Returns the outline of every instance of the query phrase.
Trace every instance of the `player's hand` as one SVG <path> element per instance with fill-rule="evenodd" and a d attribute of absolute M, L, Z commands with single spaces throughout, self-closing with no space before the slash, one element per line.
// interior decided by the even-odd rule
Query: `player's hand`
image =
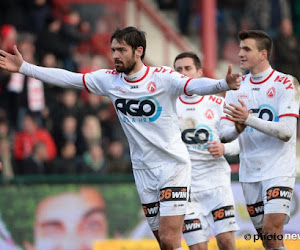
<path fill-rule="evenodd" d="M 240 88 L 241 82 L 241 78 L 242 74 L 241 73 L 237 73 L 237 74 L 232 73 L 232 66 L 231 63 L 228 67 L 228 71 L 226 77 L 226 81 L 228 85 L 231 90 L 238 90 Z"/>
<path fill-rule="evenodd" d="M 240 102 L 241 106 L 236 105 L 232 103 L 229 104 L 229 106 L 225 105 L 224 108 L 224 113 L 228 114 L 226 116 L 226 117 L 231 120 L 237 123 L 242 124 L 247 120 L 249 113 L 247 107 L 244 102 L 240 99 L 237 100 Z"/>
<path fill-rule="evenodd" d="M 206 147 L 207 149 L 214 158 L 217 158 L 223 156 L 225 151 L 224 145 L 220 142 L 216 141 L 211 141 L 207 143 L 210 144 L 210 145 Z"/>
<path fill-rule="evenodd" d="M 15 44 L 13 48 L 14 52 L 14 55 L 4 51 L 5 50 L 0 50 L 0 68 L 4 69 L 10 72 L 19 72 L 19 70 L 23 62 L 23 58 L 19 51 L 18 50 L 16 45 Z"/>
<path fill-rule="evenodd" d="M 247 126 L 248 125 L 237 123 L 239 122 L 235 122 L 235 126 L 236 130 L 239 134 L 242 133 Z M 252 110 L 251 111 L 252 113 Z"/>

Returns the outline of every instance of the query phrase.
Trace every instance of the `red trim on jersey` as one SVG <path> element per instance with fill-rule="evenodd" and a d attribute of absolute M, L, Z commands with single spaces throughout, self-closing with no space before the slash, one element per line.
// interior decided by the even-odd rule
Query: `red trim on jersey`
<path fill-rule="evenodd" d="M 184 101 L 180 96 L 179 99 L 180 101 L 185 104 L 192 105 L 199 103 L 203 100 L 204 96 L 202 96 L 198 101 L 194 102 L 188 102 Z"/>
<path fill-rule="evenodd" d="M 129 83 L 136 83 L 143 80 L 147 75 L 149 72 L 150 67 L 148 66 L 147 65 L 147 69 L 143 77 L 137 80 L 132 81 L 128 80 L 124 77 L 125 80 Z"/>
<path fill-rule="evenodd" d="M 229 120 L 229 121 L 233 122 L 233 121 L 226 117 L 221 117 L 221 119 Z"/>
<path fill-rule="evenodd" d="M 188 84 L 192 79 L 193 78 L 189 78 L 186 83 L 184 87 L 184 94 L 188 96 L 193 96 L 188 94 L 187 95 L 186 88 Z"/>
<path fill-rule="evenodd" d="M 253 82 L 251 78 L 250 76 L 250 82 L 253 84 L 261 84 L 265 82 L 272 76 L 275 71 L 275 69 L 273 69 L 273 70 L 268 77 L 264 80 L 260 82 Z"/>
<path fill-rule="evenodd" d="M 86 84 L 85 79 L 85 75 L 87 74 L 83 74 L 83 80 L 82 78 L 84 86 L 89 93 L 91 93 Z"/>
<path fill-rule="evenodd" d="M 299 115 L 298 114 L 288 113 L 289 114 L 284 114 L 279 116 L 279 118 L 286 116 L 290 116 L 297 117 L 298 119 Z"/>

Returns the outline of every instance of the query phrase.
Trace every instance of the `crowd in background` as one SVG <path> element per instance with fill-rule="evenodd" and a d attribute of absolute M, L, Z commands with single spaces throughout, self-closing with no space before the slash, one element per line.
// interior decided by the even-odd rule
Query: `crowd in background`
<path fill-rule="evenodd" d="M 128 145 L 112 105 L 107 98 L 88 93 L 86 90 L 74 90 L 58 88 L 18 73 L 9 74 L 0 70 L 0 160 L 4 166 L 0 174 L 5 178 L 12 178 L 17 175 L 54 174 L 131 173 L 131 168 Z M 49 67 L 62 67 L 68 70 L 85 73 L 108 67 L 102 55 L 81 46 L 92 37 L 95 31 L 111 30 L 113 15 L 105 15 L 105 26 L 100 18 L 95 24 L 84 19 L 92 16 L 66 6 L 55 6 L 53 0 L 10 0 L 0 2 L 0 48 L 13 53 L 13 45 L 17 44 L 20 51 L 27 62 Z M 219 58 L 238 64 L 238 52 L 239 48 L 237 32 L 242 29 L 263 29 L 274 39 L 274 51 L 271 65 L 278 70 L 295 76 L 300 80 L 300 2 L 293 0 L 255 0 L 251 1 L 235 0 L 217 1 L 217 18 L 219 43 Z M 179 30 L 184 36 L 194 32 L 189 27 L 201 27 L 201 18 L 197 2 L 184 0 L 184 8 L 179 8 L 178 23 Z M 161 10 L 183 6 L 181 1 L 168 1 L 158 0 Z M 192 14 L 196 14 L 197 18 L 193 18 Z"/>

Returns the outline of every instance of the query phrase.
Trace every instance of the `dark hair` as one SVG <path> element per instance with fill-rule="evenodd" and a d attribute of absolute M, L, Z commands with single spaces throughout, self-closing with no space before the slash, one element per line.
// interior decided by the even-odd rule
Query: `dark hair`
<path fill-rule="evenodd" d="M 195 65 L 197 70 L 202 68 L 201 61 L 197 55 L 195 53 L 191 52 L 184 52 L 176 56 L 176 57 L 174 61 L 174 69 L 175 67 L 175 62 L 180 59 L 184 58 L 188 58 L 186 57 L 193 59 Z"/>
<path fill-rule="evenodd" d="M 239 39 L 242 40 L 249 38 L 253 38 L 256 42 L 257 47 L 259 51 L 261 51 L 265 49 L 267 52 L 267 57 L 269 61 L 270 59 L 271 54 L 272 50 L 272 46 L 273 46 L 272 40 L 268 34 L 262 31 L 258 30 L 242 30 L 244 31 L 240 31 L 238 34 Z"/>
<path fill-rule="evenodd" d="M 144 57 L 146 49 L 146 41 L 145 32 L 142 31 L 134 27 L 127 27 L 123 29 L 117 28 L 114 32 L 111 37 L 111 42 L 115 39 L 120 43 L 125 42 L 132 47 L 133 51 L 134 50 L 141 46 L 142 48 L 143 46 L 143 53 L 141 57 L 142 61 Z"/>

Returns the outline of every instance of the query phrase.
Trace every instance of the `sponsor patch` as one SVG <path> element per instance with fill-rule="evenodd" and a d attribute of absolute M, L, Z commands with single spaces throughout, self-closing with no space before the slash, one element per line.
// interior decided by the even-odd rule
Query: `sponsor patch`
<path fill-rule="evenodd" d="M 284 199 L 291 200 L 293 193 L 293 189 L 289 187 L 272 187 L 267 190 L 267 201 L 274 199 Z"/>
<path fill-rule="evenodd" d="M 159 202 L 153 202 L 155 203 L 142 204 L 143 210 L 146 217 L 153 217 L 157 215 L 159 211 Z"/>
<path fill-rule="evenodd" d="M 264 205 L 263 201 L 253 204 L 249 205 L 247 205 L 247 209 L 250 216 L 251 217 L 255 217 L 259 215 L 264 214 Z"/>
<path fill-rule="evenodd" d="M 232 205 L 228 206 L 225 206 L 218 209 L 212 211 L 214 221 L 217 221 L 233 217 L 235 216 L 234 213 L 234 206 Z"/>
<path fill-rule="evenodd" d="M 161 202 L 166 201 L 186 201 L 187 199 L 187 187 L 167 187 L 160 190 L 160 200 Z"/>
<path fill-rule="evenodd" d="M 182 231 L 183 233 L 187 233 L 195 231 L 202 230 L 202 226 L 200 220 L 198 219 L 191 219 L 189 220 L 184 220 L 183 230 Z"/>

